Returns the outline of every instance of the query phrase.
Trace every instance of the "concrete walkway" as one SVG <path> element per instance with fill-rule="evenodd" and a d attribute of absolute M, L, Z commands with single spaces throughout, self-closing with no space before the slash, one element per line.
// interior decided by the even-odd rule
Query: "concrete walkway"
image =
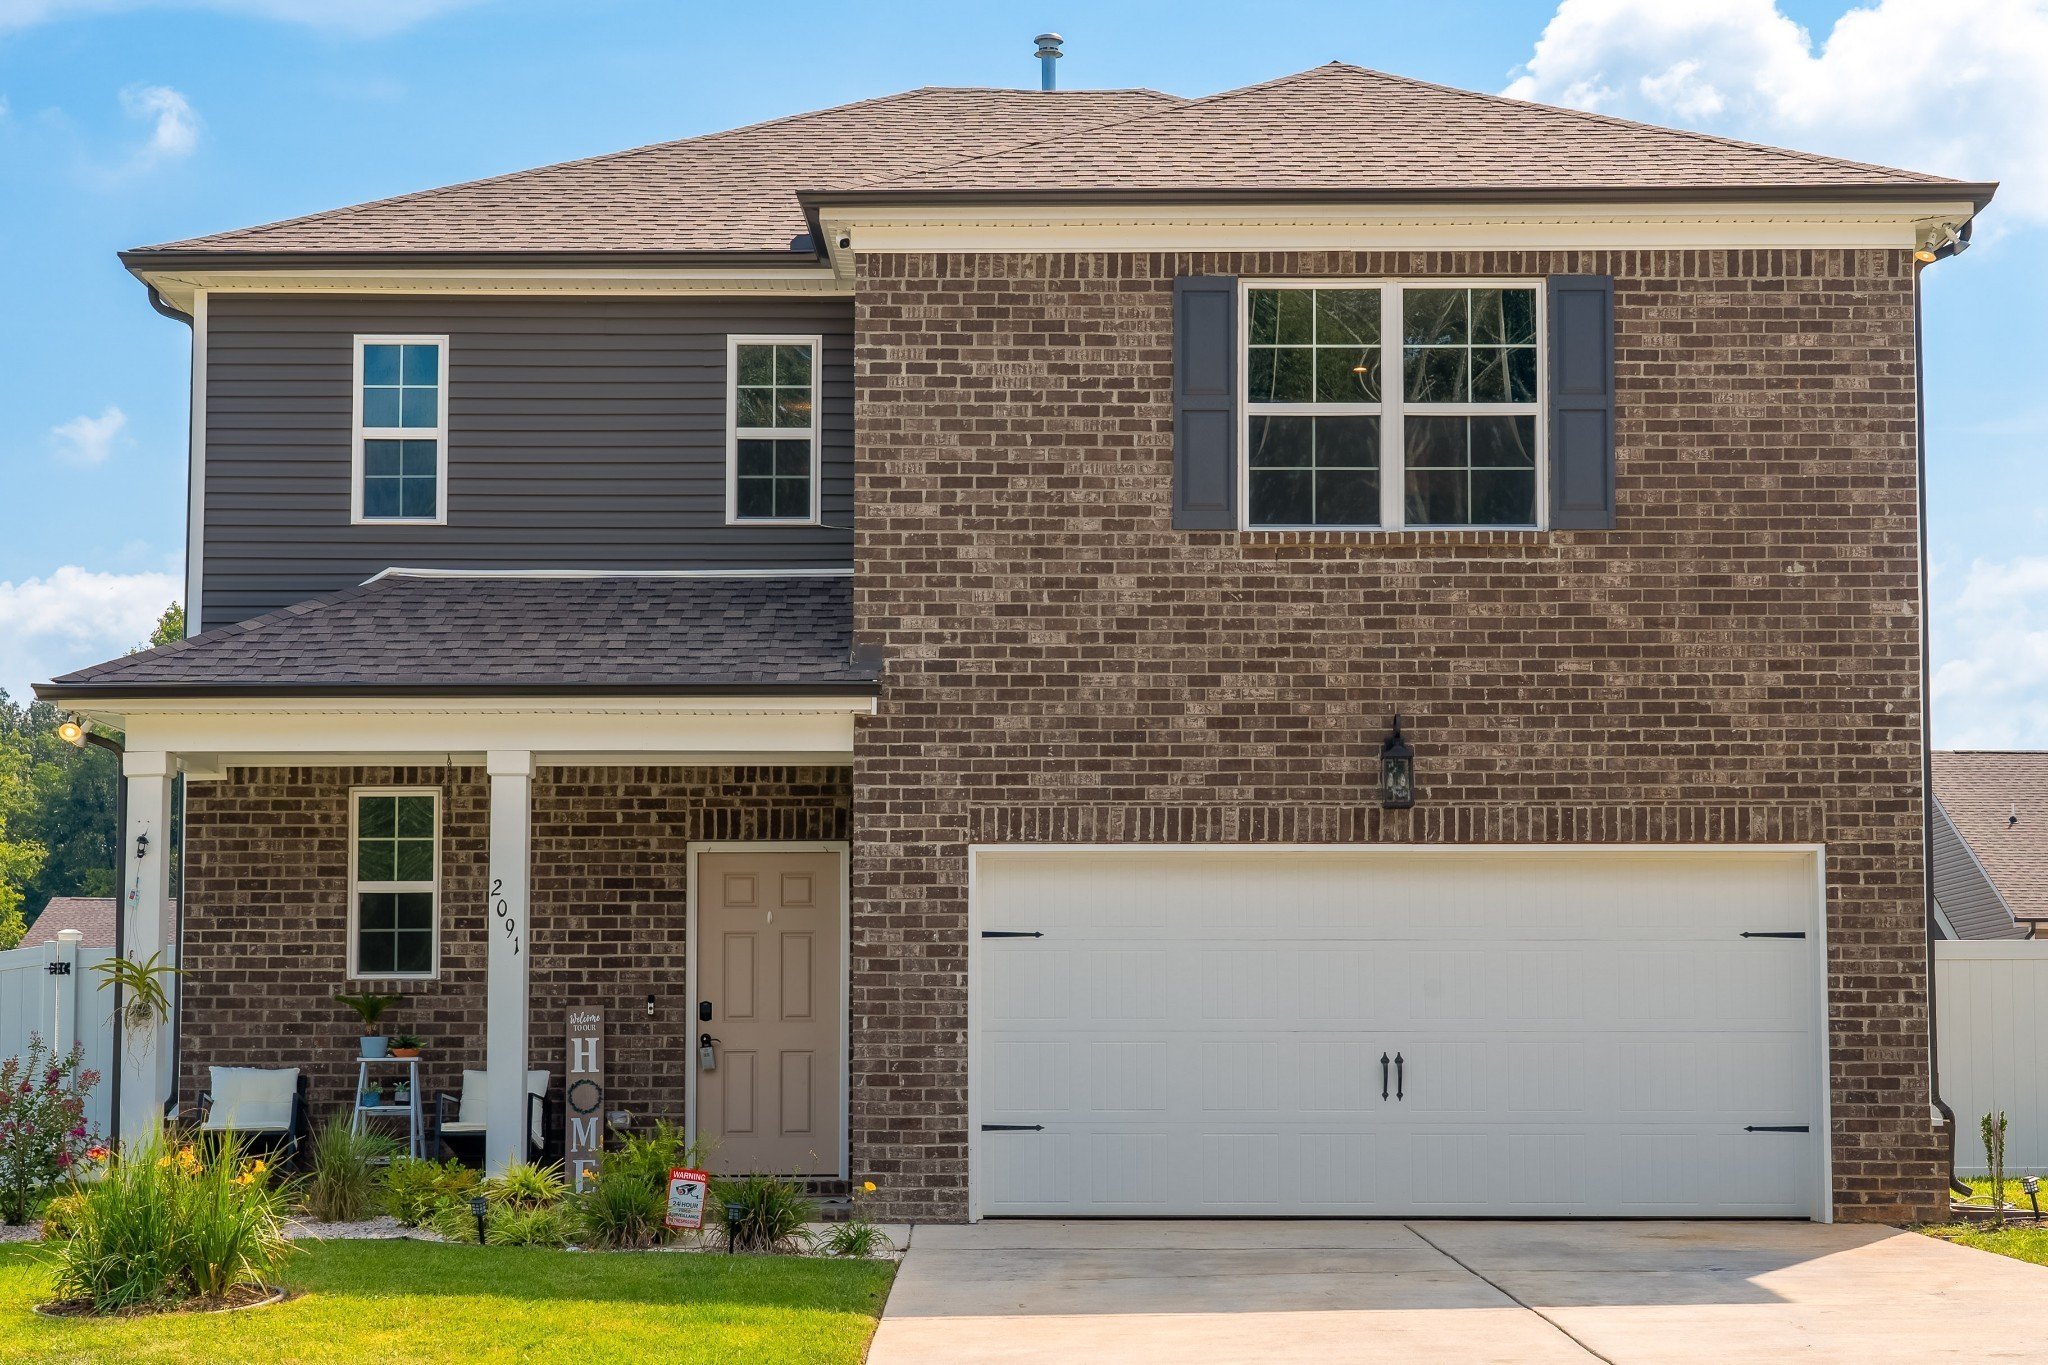
<path fill-rule="evenodd" d="M 1626 1222 L 1013 1222 L 918 1226 L 869 1356 L 870 1365 L 993 1362 L 1385 1362 L 1584 1362 L 1892 1361 L 2048 1359 L 2048 1269 L 1882 1227 L 1790 1223 Z"/>

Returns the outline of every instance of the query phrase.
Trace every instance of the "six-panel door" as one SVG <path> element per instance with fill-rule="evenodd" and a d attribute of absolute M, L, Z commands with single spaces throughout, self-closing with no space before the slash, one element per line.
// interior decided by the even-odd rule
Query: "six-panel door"
<path fill-rule="evenodd" d="M 974 906 L 973 1187 L 981 1214 L 1135 1214 L 1810 1215 L 1820 1180 L 1814 856 L 1802 853 L 1103 850 L 980 853 Z"/>
<path fill-rule="evenodd" d="M 710 1004 L 711 1020 L 693 1022 L 696 1032 L 714 1038 L 715 1066 L 698 1072 L 698 1137 L 712 1141 L 711 1169 L 722 1173 L 835 1174 L 839 1171 L 840 1032 L 843 952 L 837 854 L 763 852 L 705 854 L 698 859 L 698 1000 Z"/>

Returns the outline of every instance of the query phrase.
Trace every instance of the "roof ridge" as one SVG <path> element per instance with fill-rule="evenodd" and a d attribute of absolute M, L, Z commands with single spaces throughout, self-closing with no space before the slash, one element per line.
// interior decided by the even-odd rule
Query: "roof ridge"
<path fill-rule="evenodd" d="M 236 228 L 132 249 L 142 253 L 186 246 L 193 242 L 231 239 L 324 219 L 337 220 L 374 209 L 428 200 L 443 195 L 564 169 L 621 160 L 690 143 L 702 143 L 862 107 L 887 104 L 943 89 L 925 86 L 706 133 L 643 144 L 635 147 L 506 172 Z"/>
<path fill-rule="evenodd" d="M 1550 115 L 1631 129 L 1676 135 L 1719 146 L 1774 153 L 1799 160 L 1835 166 L 1846 166 L 1912 177 L 1936 184 L 1953 178 L 1769 144 L 1726 137 L 1687 128 L 1645 122 L 1562 105 L 1445 85 L 1348 63 L 1334 61 L 1326 64 L 1393 82 L 1512 107 L 1537 110 Z"/>

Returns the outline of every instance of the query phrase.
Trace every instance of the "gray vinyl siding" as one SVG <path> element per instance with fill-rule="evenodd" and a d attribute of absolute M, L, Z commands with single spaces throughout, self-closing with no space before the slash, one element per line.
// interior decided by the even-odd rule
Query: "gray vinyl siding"
<path fill-rule="evenodd" d="M 1935 901 L 1961 939 L 2020 938 L 2026 934 L 1943 808 L 1937 800 L 1933 812 L 1933 835 L 1930 856 Z"/>
<path fill-rule="evenodd" d="M 209 300 L 202 628 L 212 628 L 351 585 L 393 566 L 480 569 L 657 569 L 846 567 L 851 559 L 852 429 L 852 307 L 850 299 L 676 298 L 647 300 L 296 295 L 216 296 Z M 821 401 L 822 527 L 738 527 L 725 525 L 726 338 L 733 333 L 819 334 L 824 338 Z M 446 334 L 449 338 L 446 526 L 350 524 L 353 338 L 366 333 Z"/>

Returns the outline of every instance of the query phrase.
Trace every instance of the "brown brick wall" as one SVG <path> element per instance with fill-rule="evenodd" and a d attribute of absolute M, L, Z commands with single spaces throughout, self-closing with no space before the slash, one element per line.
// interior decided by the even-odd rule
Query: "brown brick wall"
<path fill-rule="evenodd" d="M 1912 266 L 1902 251 L 1678 251 L 1658 253 L 863 256 L 858 263 L 856 628 L 890 656 L 881 714 L 862 728 L 855 762 L 854 1166 L 883 1185 L 892 1216 L 959 1218 L 965 1211 L 965 845 L 972 840 L 1826 841 L 1837 1208 L 1843 1218 L 1927 1217 L 1942 1201 L 1942 1151 L 1928 1120 L 1926 988 L 1921 894 Z M 1171 278 L 1181 273 L 1362 278 L 1607 273 L 1617 277 L 1619 526 L 1612 533 L 1176 533 L 1169 526 Z M 1398 709 L 1418 750 L 1418 809 L 1384 816 L 1373 807 L 1377 744 Z"/>
<path fill-rule="evenodd" d="M 442 972 L 434 983 L 374 983 L 372 988 L 407 998 L 385 1018 L 385 1032 L 416 1031 L 426 1039 L 425 1093 L 459 1090 L 461 1068 L 484 1066 L 486 946 L 482 927 L 488 844 L 488 778 L 477 767 L 367 768 L 236 768 L 222 781 L 190 784 L 187 797 L 182 1084 L 187 1097 L 205 1088 L 207 1065 L 299 1065 L 310 1070 L 312 1109 L 321 1116 L 344 1109 L 355 1080 L 356 1017 L 330 998 L 357 985 L 346 981 L 347 791 L 356 785 L 438 786 L 443 791 Z M 850 801 L 844 768 L 539 768 L 534 781 L 530 1064 L 563 1075 L 563 1014 L 571 1001 L 606 1008 L 608 1107 L 626 1107 L 642 1118 L 681 1118 L 692 1025 L 683 976 L 688 846 L 695 841 L 845 839 Z M 656 995 L 657 1018 L 646 1017 L 647 994 Z"/>

